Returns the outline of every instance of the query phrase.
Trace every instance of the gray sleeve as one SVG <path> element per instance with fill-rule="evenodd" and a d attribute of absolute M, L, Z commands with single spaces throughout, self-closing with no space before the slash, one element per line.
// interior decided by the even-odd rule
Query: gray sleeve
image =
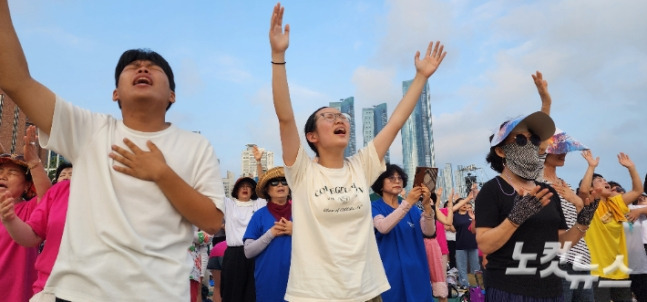
<path fill-rule="evenodd" d="M 274 237 L 271 233 L 271 230 L 267 230 L 261 237 L 257 239 L 246 239 L 244 242 L 244 250 L 245 256 L 249 259 L 253 258 L 260 254 L 270 243 Z"/>

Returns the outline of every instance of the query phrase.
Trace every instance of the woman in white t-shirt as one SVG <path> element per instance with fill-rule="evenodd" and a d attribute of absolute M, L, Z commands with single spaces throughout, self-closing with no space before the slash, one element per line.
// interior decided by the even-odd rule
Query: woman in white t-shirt
<path fill-rule="evenodd" d="M 373 232 L 369 194 L 369 187 L 385 169 L 384 156 L 394 139 L 413 110 L 428 79 L 436 70 L 446 54 L 439 42 L 429 44 L 425 55 L 421 59 L 419 51 L 415 56 L 416 74 L 409 89 L 385 126 L 368 145 L 346 159 L 343 153 L 349 143 L 351 127 L 350 115 L 329 107 L 318 108 L 307 120 L 304 132 L 309 145 L 316 155 L 316 162 L 310 158 L 302 147 L 290 99 L 286 70 L 285 54 L 289 43 L 289 25 L 283 26 L 284 7 L 277 3 L 272 14 L 269 36 L 271 47 L 272 83 L 274 106 L 279 122 L 286 178 L 293 193 L 293 239 L 291 265 L 285 299 L 289 301 L 379 301 L 381 293 L 389 289 Z"/>
<path fill-rule="evenodd" d="M 253 214 L 261 208 L 266 206 L 266 200 L 257 197 L 255 190 L 256 186 L 256 181 L 249 177 L 241 177 L 236 182 L 232 190 L 232 198 L 225 198 L 222 204 L 217 205 L 224 215 L 227 247 L 224 254 L 222 264 L 220 289 L 223 302 L 224 301 L 254 302 L 256 298 L 254 276 L 254 259 L 247 259 L 244 253 L 243 236 L 245 232 Z"/>

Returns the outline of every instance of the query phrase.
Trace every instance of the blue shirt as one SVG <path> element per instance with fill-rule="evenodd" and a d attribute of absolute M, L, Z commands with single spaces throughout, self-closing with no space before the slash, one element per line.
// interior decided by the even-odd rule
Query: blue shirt
<path fill-rule="evenodd" d="M 269 302 L 284 301 L 287 286 L 291 257 L 292 236 L 284 236 L 286 235 L 273 238 L 269 245 L 258 255 L 255 258 L 255 269 L 254 273 L 256 290 L 256 302 L 268 301 Z M 257 240 L 271 228 L 274 226 L 275 219 L 270 213 L 267 207 L 263 207 L 253 214 L 246 231 L 242 240 L 251 239 Z"/>
<path fill-rule="evenodd" d="M 421 211 L 413 205 L 402 220 L 387 234 L 383 234 L 375 230 L 377 244 L 391 289 L 381 294 L 384 302 L 398 301 L 433 302 L 427 258 L 423 240 L 423 235 L 420 223 Z M 372 216 L 381 215 L 385 217 L 392 213 L 395 209 L 385 203 L 382 198 L 372 202 Z"/>

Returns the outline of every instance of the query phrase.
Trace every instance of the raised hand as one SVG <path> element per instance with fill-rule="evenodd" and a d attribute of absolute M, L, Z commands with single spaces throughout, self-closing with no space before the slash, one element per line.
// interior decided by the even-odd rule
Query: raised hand
<path fill-rule="evenodd" d="M 433 41 L 429 43 L 425 56 L 420 60 L 420 51 L 416 52 L 414 59 L 415 64 L 417 73 L 422 75 L 428 78 L 435 72 L 440 64 L 443 60 L 446 54 L 447 53 L 443 51 L 444 47 L 438 40 L 435 45 L 435 47 Z"/>
<path fill-rule="evenodd" d="M 24 154 L 25 160 L 30 167 L 37 165 L 40 161 L 38 150 L 38 144 L 37 129 L 35 125 L 30 125 L 26 130 L 26 134 L 24 137 Z"/>
<path fill-rule="evenodd" d="M 634 167 L 635 165 L 631 159 L 630 160 L 629 156 L 622 152 L 618 154 L 618 160 L 620 164 L 626 168 Z"/>
<path fill-rule="evenodd" d="M 599 157 L 597 157 L 594 159 L 592 154 L 590 150 L 585 150 L 581 152 L 582 156 L 587 162 L 589 166 L 594 168 L 598 166 L 599 162 Z"/>
<path fill-rule="evenodd" d="M 122 164 L 124 166 L 113 165 L 113 169 L 117 171 L 134 177 L 140 179 L 150 181 L 155 181 L 160 178 L 168 167 L 165 160 L 164 156 L 154 143 L 147 141 L 147 146 L 150 151 L 144 151 L 127 138 L 124 138 L 124 142 L 130 150 L 127 150 L 116 145 L 111 146 L 113 151 L 108 155 L 114 160 Z"/>
<path fill-rule="evenodd" d="M 543 96 L 548 95 L 548 85 L 547 81 L 543 79 L 543 76 L 541 72 L 537 71 L 535 72 L 537 73 L 532 75 L 533 80 L 538 90 L 538 92 L 542 98 L 542 102 L 544 102 Z"/>
<path fill-rule="evenodd" d="M 264 152 L 262 149 L 261 149 L 256 145 L 254 145 L 253 150 L 253 155 L 256 161 L 259 162 L 261 159 Z"/>
<path fill-rule="evenodd" d="M 284 53 L 287 49 L 289 45 L 289 35 L 290 27 L 287 23 L 283 29 L 283 21 L 284 7 L 282 7 L 280 3 L 277 3 L 274 8 L 271 19 L 269 35 L 271 48 L 273 53 Z"/>
<path fill-rule="evenodd" d="M 584 205 L 582 199 L 578 196 L 576 194 L 568 185 L 561 180 L 559 180 L 559 181 L 551 185 L 558 193 L 561 197 L 575 205 L 577 209 L 581 209 Z"/>

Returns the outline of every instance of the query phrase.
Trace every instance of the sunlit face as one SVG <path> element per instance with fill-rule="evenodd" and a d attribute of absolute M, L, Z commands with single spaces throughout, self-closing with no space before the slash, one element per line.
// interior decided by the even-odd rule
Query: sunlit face
<path fill-rule="evenodd" d="M 73 169 L 71 166 L 70 168 L 66 168 L 61 171 L 57 179 L 57 182 L 60 182 L 64 180 L 70 180 L 72 176 L 72 173 Z"/>
<path fill-rule="evenodd" d="M 290 192 L 287 182 L 285 178 L 281 177 L 282 178 L 276 178 L 268 181 L 267 186 L 267 193 L 271 199 L 269 200 L 282 199 L 287 198 Z"/>
<path fill-rule="evenodd" d="M 0 194 L 4 194 L 5 192 L 9 192 L 9 196 L 14 198 L 18 198 L 22 196 L 28 190 L 31 185 L 31 182 L 27 181 L 25 168 L 13 163 L 5 162 L 7 163 L 0 164 Z"/>
<path fill-rule="evenodd" d="M 343 149 L 347 147 L 350 136 L 350 122 L 348 119 L 344 118 L 340 111 L 334 108 L 324 108 L 316 113 L 316 130 L 307 134 L 308 140 L 314 143 L 318 150 L 322 147 L 337 147 Z"/>
<path fill-rule="evenodd" d="M 392 195 L 398 195 L 402 192 L 403 188 L 403 181 L 401 175 L 396 172 L 391 175 L 391 176 L 384 178 L 382 192 L 385 193 Z"/>
<path fill-rule="evenodd" d="M 154 100 L 157 107 L 165 109 L 169 104 L 175 101 L 175 94 L 170 88 L 169 80 L 162 68 L 147 60 L 138 60 L 132 62 L 123 69 L 119 77 L 117 88 L 113 91 L 113 100 L 121 102 L 122 108 L 127 107 L 132 102 L 137 102 L 143 100 Z"/>
<path fill-rule="evenodd" d="M 238 195 L 237 200 L 242 201 L 250 201 L 253 194 L 254 187 L 250 184 L 246 182 L 241 184 L 238 188 L 237 197 Z"/>
<path fill-rule="evenodd" d="M 597 177 L 593 179 L 592 184 L 592 193 L 595 195 L 603 197 L 608 197 L 612 196 L 613 192 L 611 189 L 610 185 L 608 183 L 604 178 L 600 177 Z"/>

